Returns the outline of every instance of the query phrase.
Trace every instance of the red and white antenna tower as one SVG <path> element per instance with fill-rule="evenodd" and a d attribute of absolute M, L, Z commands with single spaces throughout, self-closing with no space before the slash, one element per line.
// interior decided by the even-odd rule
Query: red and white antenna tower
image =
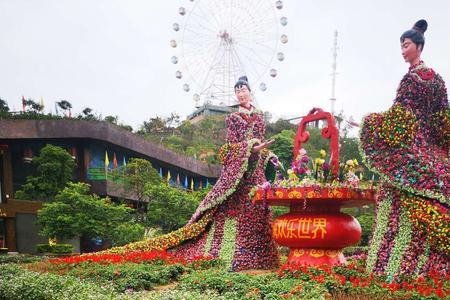
<path fill-rule="evenodd" d="M 331 107 L 331 112 L 333 116 L 335 113 L 334 106 L 335 108 L 335 102 L 336 100 L 335 93 L 336 75 L 338 75 L 337 71 L 336 73 L 337 63 L 337 50 L 339 49 L 337 46 L 337 42 L 338 33 L 337 29 L 334 33 L 333 55 L 332 71 L 331 75 L 332 79 L 331 98 L 330 97 Z"/>

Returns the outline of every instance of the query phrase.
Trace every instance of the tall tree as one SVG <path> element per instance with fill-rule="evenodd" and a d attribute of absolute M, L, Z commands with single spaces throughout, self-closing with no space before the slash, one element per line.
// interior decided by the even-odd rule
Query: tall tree
<path fill-rule="evenodd" d="M 32 162 L 38 174 L 34 176 L 28 176 L 26 183 L 22 187 L 22 189 L 16 192 L 16 198 L 21 199 L 51 199 L 62 190 L 71 179 L 76 164 L 71 155 L 64 149 L 60 147 L 49 144 L 41 149 L 39 156 L 34 157 Z"/>
<path fill-rule="evenodd" d="M 152 119 L 151 117 L 149 121 L 144 121 L 139 130 L 138 131 L 139 134 L 157 134 L 166 131 L 166 123 L 164 119 L 158 116 L 157 116 L 153 118 Z"/>
<path fill-rule="evenodd" d="M 180 117 L 177 113 L 173 113 L 173 111 L 170 116 L 165 119 L 165 123 L 166 127 L 171 128 L 172 128 L 172 134 L 174 134 L 175 128 L 179 126 L 180 122 Z"/>
<path fill-rule="evenodd" d="M 146 185 L 160 184 L 162 180 L 157 170 L 153 168 L 150 162 L 144 159 L 136 158 L 132 158 L 123 169 L 114 171 L 113 175 L 117 178 L 118 177 L 123 181 L 123 194 L 124 198 L 132 198 L 136 199 L 136 209 L 139 215 L 138 217 L 142 217 L 145 212 L 147 204 L 152 199 L 145 192 Z"/>
<path fill-rule="evenodd" d="M 208 190 L 206 188 L 205 191 L 189 193 L 176 188 L 170 187 L 166 182 L 154 185 L 150 185 L 146 187 L 145 194 L 153 200 L 148 204 L 147 221 L 147 225 L 151 227 L 156 227 L 161 229 L 163 233 L 166 233 L 178 229 L 187 223 L 198 205 L 205 195 Z"/>

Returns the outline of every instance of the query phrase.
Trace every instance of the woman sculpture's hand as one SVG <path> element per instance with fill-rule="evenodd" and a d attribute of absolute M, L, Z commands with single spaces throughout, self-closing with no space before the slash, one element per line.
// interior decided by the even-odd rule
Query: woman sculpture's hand
<path fill-rule="evenodd" d="M 252 150 L 252 152 L 257 152 L 268 147 L 276 141 L 272 139 L 271 140 L 264 142 L 260 144 L 254 146 Z"/>

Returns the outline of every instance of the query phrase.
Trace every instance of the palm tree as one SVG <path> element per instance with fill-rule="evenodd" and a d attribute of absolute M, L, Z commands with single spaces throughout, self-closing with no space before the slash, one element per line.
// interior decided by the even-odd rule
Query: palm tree
<path fill-rule="evenodd" d="M 61 101 L 55 103 L 59 106 L 60 109 L 64 111 L 65 114 L 68 109 L 69 111 L 69 117 L 71 113 L 70 114 L 71 107 L 72 109 L 72 104 L 69 102 L 65 100 L 61 100 Z"/>

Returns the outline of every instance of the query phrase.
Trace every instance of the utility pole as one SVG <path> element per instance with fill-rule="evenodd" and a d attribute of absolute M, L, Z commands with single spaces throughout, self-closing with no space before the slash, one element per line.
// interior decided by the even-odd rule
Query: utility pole
<path fill-rule="evenodd" d="M 335 105 L 336 98 L 335 97 L 335 92 L 336 76 L 338 73 L 336 72 L 337 62 L 337 50 L 339 49 L 337 46 L 337 42 L 338 32 L 337 29 L 334 33 L 333 53 L 332 74 L 331 72 L 332 79 L 331 98 L 330 97 L 331 107 L 331 112 L 333 116 L 335 113 L 334 109 Z"/>

